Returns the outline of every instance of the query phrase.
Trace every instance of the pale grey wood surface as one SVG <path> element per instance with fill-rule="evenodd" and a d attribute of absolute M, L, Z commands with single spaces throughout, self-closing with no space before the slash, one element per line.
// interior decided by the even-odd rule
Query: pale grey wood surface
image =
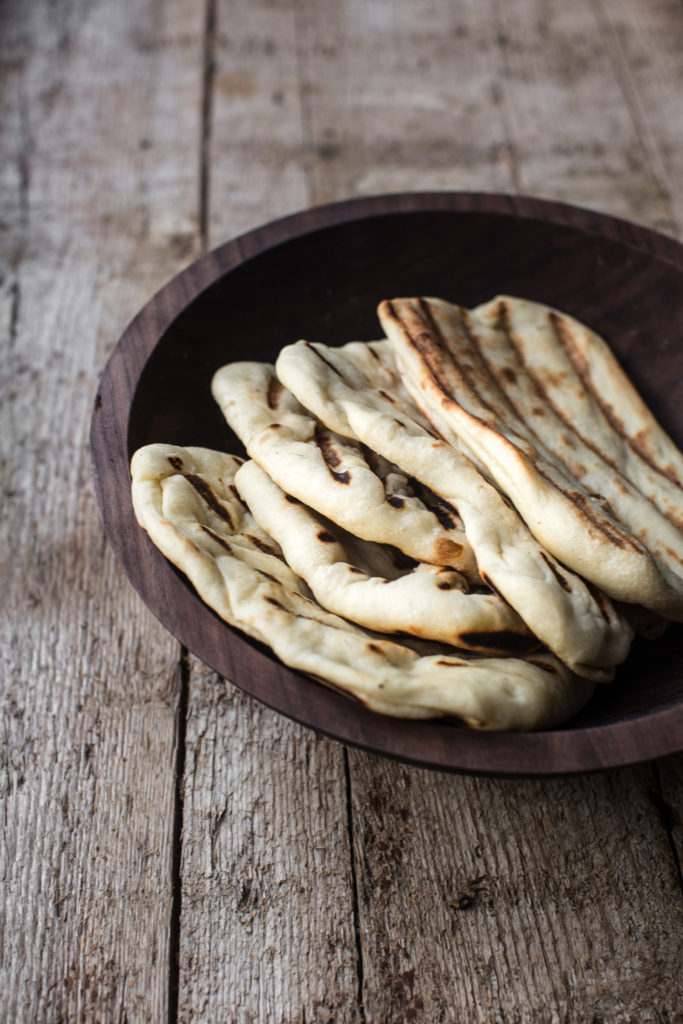
<path fill-rule="evenodd" d="M 386 190 L 445 188 L 522 191 L 592 206 L 676 234 L 683 224 L 683 6 L 673 0 L 458 0 L 325 0 L 60 2 L 8 0 L 0 7 L 2 250 L 2 657 L 0 1019 L 34 1021 L 467 1021 L 683 1021 L 682 758 L 594 777 L 540 782 L 506 782 L 449 777 L 387 762 L 321 739 L 250 701 L 185 654 L 142 607 L 105 545 L 88 480 L 87 427 L 98 373 L 125 324 L 152 292 L 201 250 L 267 220 L 313 203 Z"/>

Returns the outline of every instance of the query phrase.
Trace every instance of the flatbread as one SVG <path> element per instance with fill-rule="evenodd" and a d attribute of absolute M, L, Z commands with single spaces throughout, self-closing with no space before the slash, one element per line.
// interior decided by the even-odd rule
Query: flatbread
<path fill-rule="evenodd" d="M 683 539 L 675 527 L 622 473 L 616 474 L 597 450 L 584 445 L 578 436 L 557 427 L 558 417 L 546 406 L 537 416 L 529 404 L 528 387 L 518 410 L 490 374 L 469 332 L 467 315 L 458 307 L 436 299 L 400 299 L 380 304 L 379 315 L 397 358 L 406 385 L 421 408 L 445 439 L 470 455 L 508 497 L 539 541 L 558 559 L 617 600 L 640 604 L 667 618 L 683 620 Z M 549 424 L 542 438 L 530 428 L 524 418 L 527 414 L 537 424 L 540 419 Z"/>
<path fill-rule="evenodd" d="M 616 482 L 628 481 L 680 530 L 683 526 L 683 456 L 647 409 L 604 341 L 576 320 L 543 304 L 502 295 L 470 312 L 471 337 L 490 370 L 510 397 L 510 383 L 519 384 L 524 414 L 528 423 L 538 402 L 548 418 L 537 417 L 540 437 L 552 438 L 552 427 L 558 425 L 598 455 L 605 477 L 613 475 Z"/>
<path fill-rule="evenodd" d="M 518 612 L 535 635 L 576 672 L 598 680 L 609 679 L 628 652 L 633 632 L 609 600 L 557 561 L 536 540 L 514 510 L 466 456 L 425 428 L 423 418 L 401 388 L 389 343 L 351 343 L 338 349 L 301 342 L 283 349 L 276 363 L 279 378 L 313 414 L 338 433 L 374 447 L 377 451 L 438 494 L 463 521 L 483 579 Z M 397 379 L 391 392 L 387 387 L 388 375 Z M 383 380 L 384 395 L 376 385 Z"/>
<path fill-rule="evenodd" d="M 359 541 L 281 490 L 255 462 L 249 460 L 236 472 L 235 483 L 242 498 L 263 530 L 278 543 L 289 566 L 307 583 L 316 599 L 324 608 L 374 631 L 385 633 L 406 633 L 424 639 L 437 640 L 459 648 L 482 653 L 517 654 L 538 650 L 539 645 L 521 619 L 509 606 L 493 593 L 470 593 L 466 579 L 454 570 L 421 562 L 408 569 L 397 566 L 394 556 L 395 549 Z"/>
<path fill-rule="evenodd" d="M 591 684 L 572 675 L 559 661 L 546 653 L 533 659 L 465 657 L 452 652 L 422 657 L 404 645 L 378 638 L 319 607 L 310 597 L 306 587 L 287 567 L 275 542 L 261 531 L 238 496 L 233 480 L 241 459 L 211 450 L 156 444 L 137 450 L 131 464 L 133 503 L 138 521 L 164 555 L 188 576 L 201 598 L 229 623 L 270 646 L 285 664 L 341 688 L 374 710 L 400 717 L 424 718 L 454 716 L 479 729 L 525 730 L 553 727 L 579 711 L 591 695 Z"/>
<path fill-rule="evenodd" d="M 224 366 L 213 376 L 212 392 L 231 428 L 243 443 L 250 458 L 257 462 L 278 486 L 351 533 L 366 540 L 392 544 L 415 560 L 454 568 L 464 573 L 472 582 L 480 582 L 476 562 L 459 516 L 435 503 L 433 509 L 426 504 L 427 497 L 415 494 L 409 482 L 397 469 L 362 446 L 327 429 L 282 386 L 270 364 L 243 362 Z"/>

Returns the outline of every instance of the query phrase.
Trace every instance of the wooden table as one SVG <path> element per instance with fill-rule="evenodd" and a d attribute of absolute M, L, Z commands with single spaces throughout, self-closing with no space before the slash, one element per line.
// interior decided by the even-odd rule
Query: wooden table
<path fill-rule="evenodd" d="M 2 654 L 0 1018 L 9 1021 L 399 1022 L 683 1022 L 683 758 L 592 776 L 549 781 L 500 781 L 442 775 L 387 762 L 318 737 L 256 704 L 179 649 L 137 598 L 104 541 L 89 477 L 87 432 L 98 376 L 123 327 L 155 289 L 200 252 L 273 217 L 334 198 L 398 190 L 461 189 L 515 191 L 565 200 L 627 217 L 675 236 L 683 226 L 683 7 L 679 0 L 317 0 L 58 0 L 6 0 L 0 7 L 2 260 Z"/>

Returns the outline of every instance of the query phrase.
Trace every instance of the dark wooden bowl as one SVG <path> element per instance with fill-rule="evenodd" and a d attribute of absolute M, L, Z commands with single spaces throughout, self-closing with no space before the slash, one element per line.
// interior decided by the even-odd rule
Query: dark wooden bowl
<path fill-rule="evenodd" d="M 283 666 L 269 651 L 227 626 L 201 602 L 185 579 L 162 557 L 135 522 L 130 499 L 129 457 L 138 446 L 151 442 L 209 446 L 237 453 L 243 450 L 224 423 L 210 395 L 210 377 L 219 365 L 242 358 L 272 360 L 282 346 L 303 337 L 333 343 L 372 339 L 381 335 L 375 313 L 379 299 L 428 293 L 471 306 L 502 292 L 546 302 L 580 318 L 608 339 L 654 412 L 680 445 L 683 440 L 683 248 L 672 240 L 610 217 L 549 202 L 499 195 L 437 193 L 399 195 L 353 200 L 310 210 L 261 227 L 205 255 L 177 276 L 150 301 L 126 330 L 104 371 L 92 418 L 91 446 L 96 492 L 105 529 L 135 588 L 173 635 L 207 664 L 248 693 L 295 720 L 342 741 L 389 756 L 434 768 L 482 773 L 534 775 L 584 771 L 638 762 L 683 749 L 683 628 L 674 625 L 659 642 L 639 641 L 613 684 L 602 687 L 583 715 L 557 730 L 523 734 L 476 733 L 449 722 L 413 722 L 383 717 Z"/>

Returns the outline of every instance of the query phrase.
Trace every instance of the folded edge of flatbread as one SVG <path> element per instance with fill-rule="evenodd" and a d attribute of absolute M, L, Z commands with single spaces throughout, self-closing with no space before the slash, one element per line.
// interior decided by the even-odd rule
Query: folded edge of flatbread
<path fill-rule="evenodd" d="M 400 717 L 427 718 L 453 715 L 475 728 L 493 730 L 547 729 L 562 723 L 585 705 L 593 690 L 591 683 L 574 675 L 550 653 L 527 659 L 462 656 L 458 652 L 421 656 L 406 646 L 379 638 L 324 610 L 310 597 L 306 585 L 286 566 L 278 546 L 260 529 L 239 496 L 233 479 L 242 459 L 205 449 L 153 444 L 136 451 L 131 463 L 133 505 L 139 522 L 162 553 L 187 576 L 201 598 L 227 622 L 268 645 L 285 664 L 348 692 L 373 710 Z"/>
<path fill-rule="evenodd" d="M 412 298 L 382 301 L 378 313 L 412 397 L 445 439 L 475 458 L 514 505 L 533 534 L 559 560 L 616 600 L 638 603 L 667 618 L 683 621 L 683 578 L 674 567 L 683 565 L 677 552 L 671 551 L 664 565 L 630 527 L 621 521 L 560 462 L 513 428 L 485 398 L 489 383 L 479 377 L 478 370 L 460 360 L 459 335 L 467 334 L 458 308 L 439 299 Z"/>
<path fill-rule="evenodd" d="M 391 543 L 413 559 L 454 568 L 466 575 L 471 582 L 481 582 L 472 551 L 459 516 L 438 506 L 430 509 L 393 467 L 353 440 L 329 430 L 280 383 L 271 364 L 239 361 L 220 368 L 213 377 L 212 393 L 228 423 L 244 445 L 250 458 L 257 462 L 282 489 L 358 537 L 380 543 Z"/>
<path fill-rule="evenodd" d="M 614 608 L 611 601 L 557 561 L 541 546 L 518 515 L 465 455 L 425 429 L 423 419 L 412 401 L 395 388 L 390 399 L 377 389 L 377 363 L 385 363 L 380 379 L 395 365 L 388 343 L 374 343 L 372 352 L 357 342 L 334 349 L 318 343 L 301 342 L 284 348 L 275 364 L 279 377 L 300 402 L 334 430 L 367 444 L 438 494 L 462 518 L 483 579 L 517 611 L 535 635 L 576 672 L 601 681 L 612 679 L 615 667 L 628 655 L 633 631 Z"/>
<path fill-rule="evenodd" d="M 404 633 L 424 639 L 440 641 L 463 650 L 504 655 L 528 653 L 541 646 L 515 611 L 494 593 L 470 592 L 467 580 L 453 569 L 422 563 L 401 570 L 397 568 L 390 549 L 352 537 L 279 488 L 255 462 L 249 461 L 238 469 L 234 480 L 238 490 L 260 527 L 279 544 L 288 564 L 308 585 L 321 606 L 368 629 L 382 633 Z"/>

